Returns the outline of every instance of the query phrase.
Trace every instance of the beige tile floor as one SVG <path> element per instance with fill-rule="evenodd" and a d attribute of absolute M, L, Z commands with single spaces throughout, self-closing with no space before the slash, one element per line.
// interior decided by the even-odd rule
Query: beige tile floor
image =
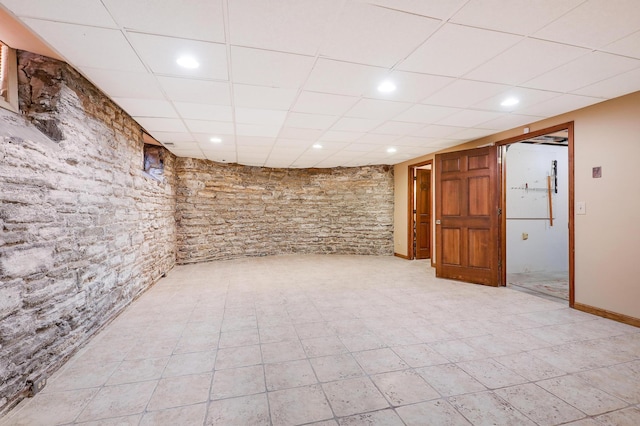
<path fill-rule="evenodd" d="M 524 273 L 507 273 L 507 286 L 515 290 L 522 291 L 562 303 L 568 303 L 569 297 L 569 271 L 535 271 Z"/>
<path fill-rule="evenodd" d="M 47 425 L 70 424 L 99 425 L 481 425 L 640 425 L 640 329 L 569 309 L 566 305 L 506 288 L 494 288 L 436 279 L 427 261 L 411 262 L 391 257 L 283 256 L 237 260 L 176 267 L 78 352 L 64 367 L 51 377 L 45 389 L 34 398 L 25 400 L 2 420 L 2 425 Z"/>

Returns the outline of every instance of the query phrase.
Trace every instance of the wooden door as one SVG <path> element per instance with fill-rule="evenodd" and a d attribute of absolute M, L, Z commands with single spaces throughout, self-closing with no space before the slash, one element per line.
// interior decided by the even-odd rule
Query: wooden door
<path fill-rule="evenodd" d="M 498 179 L 497 148 L 492 146 L 482 148 L 448 153 L 435 156 L 436 208 L 436 276 L 469 282 L 495 286 L 499 285 L 500 264 L 499 235 L 499 188 Z"/>
<path fill-rule="evenodd" d="M 416 169 L 416 253 L 415 255 L 416 259 L 429 259 L 431 256 L 431 247 L 430 249 L 431 238 L 431 170 L 421 169 Z"/>

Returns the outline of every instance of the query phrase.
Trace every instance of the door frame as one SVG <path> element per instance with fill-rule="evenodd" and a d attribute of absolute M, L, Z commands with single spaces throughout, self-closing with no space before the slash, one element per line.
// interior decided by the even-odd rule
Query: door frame
<path fill-rule="evenodd" d="M 506 192 L 505 188 L 506 176 L 505 170 L 506 164 L 502 157 L 502 147 L 508 145 L 551 133 L 567 130 L 568 134 L 568 162 L 569 198 L 568 202 L 569 240 L 569 307 L 573 308 L 575 301 L 575 225 L 574 221 L 575 191 L 574 160 L 574 122 L 571 121 L 509 138 L 495 143 L 500 148 L 498 154 L 499 155 L 500 167 L 498 168 L 500 185 L 500 207 L 503 213 L 506 213 Z M 507 254 L 506 239 L 506 214 L 501 214 L 500 237 L 500 244 L 501 258 L 504 266 L 502 269 L 500 278 L 502 286 L 506 286 L 506 258 Z"/>
<path fill-rule="evenodd" d="M 415 254 L 413 249 L 414 233 L 413 235 L 415 223 L 413 212 L 416 207 L 414 202 L 415 182 L 414 178 L 415 174 L 415 169 L 428 165 L 431 165 L 432 178 L 431 181 L 431 199 L 429 202 L 433 209 L 433 193 L 434 189 L 433 168 L 433 159 L 419 162 L 408 166 L 408 213 L 407 246 L 407 258 L 411 260 L 415 259 Z M 434 225 L 433 213 L 430 218 L 430 227 L 432 231 L 431 235 L 430 254 L 431 267 L 434 265 L 433 255 L 434 245 L 433 231 Z"/>

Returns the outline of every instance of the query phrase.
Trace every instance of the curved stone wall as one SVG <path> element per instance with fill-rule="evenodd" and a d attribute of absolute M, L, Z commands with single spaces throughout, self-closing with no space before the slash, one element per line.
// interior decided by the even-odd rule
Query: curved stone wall
<path fill-rule="evenodd" d="M 370 255 L 393 255 L 393 168 L 386 166 L 372 166 L 352 168 L 318 169 L 275 169 L 216 163 L 198 159 L 178 158 L 176 163 L 177 185 L 176 215 L 177 227 L 177 263 L 186 263 L 242 257 L 300 253 L 328 253 Z"/>

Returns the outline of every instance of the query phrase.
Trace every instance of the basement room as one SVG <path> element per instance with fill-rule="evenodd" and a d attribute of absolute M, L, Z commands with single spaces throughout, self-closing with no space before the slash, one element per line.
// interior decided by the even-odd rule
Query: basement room
<path fill-rule="evenodd" d="M 640 282 L 635 264 L 640 256 L 639 181 L 640 127 L 640 2 L 633 0 L 183 0 L 0 0 L 0 426 L 107 425 L 337 426 L 356 425 L 640 425 Z"/>

